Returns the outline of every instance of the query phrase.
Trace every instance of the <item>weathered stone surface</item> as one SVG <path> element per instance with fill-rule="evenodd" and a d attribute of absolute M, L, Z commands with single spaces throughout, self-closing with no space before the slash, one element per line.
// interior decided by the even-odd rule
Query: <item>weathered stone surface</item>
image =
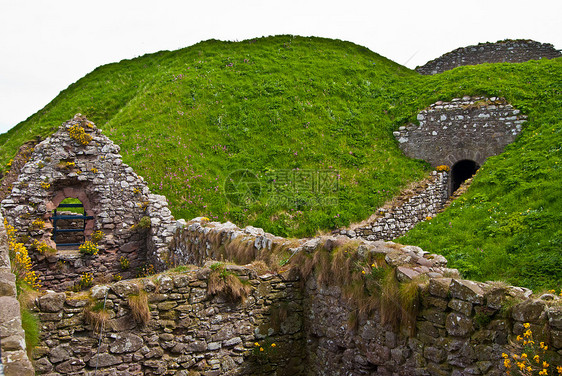
<path fill-rule="evenodd" d="M 0 334 L 2 337 L 6 337 L 12 333 L 11 331 L 7 331 L 11 326 L 11 322 L 16 322 L 16 325 L 20 325 L 21 329 L 20 305 L 17 299 L 13 297 L 4 296 L 0 298 L 0 307 L 3 307 L 0 311 Z"/>
<path fill-rule="evenodd" d="M 545 313 L 546 303 L 541 300 L 527 300 L 518 304 L 513 307 L 512 316 L 515 320 L 522 322 L 528 322 L 537 323 L 546 318 L 546 311 Z"/>
<path fill-rule="evenodd" d="M 479 304 L 484 304 L 484 291 L 476 283 L 472 281 L 466 280 L 453 279 L 450 286 L 450 293 L 452 297 L 468 302 Z"/>
<path fill-rule="evenodd" d="M 550 326 L 559 330 L 562 330 L 562 306 L 558 305 L 559 306 L 553 306 L 548 308 L 547 313 L 548 321 Z"/>
<path fill-rule="evenodd" d="M 429 280 L 429 285 L 428 290 L 431 295 L 442 298 L 447 298 L 448 296 L 450 287 L 452 280 L 451 278 L 434 278 Z"/>
<path fill-rule="evenodd" d="M 38 298 L 39 305 L 42 311 L 47 312 L 57 312 L 61 310 L 64 304 L 66 297 L 64 293 L 48 293 Z"/>
<path fill-rule="evenodd" d="M 461 314 L 453 312 L 447 315 L 445 327 L 446 327 L 448 333 L 453 336 L 465 336 L 471 333 L 473 329 L 473 324 L 471 320 L 465 316 Z"/>
<path fill-rule="evenodd" d="M 128 353 L 136 351 L 143 345 L 143 339 L 135 334 L 129 333 L 121 333 L 123 334 L 118 334 L 116 339 L 110 346 L 110 352 L 119 354 L 124 353 Z"/>
<path fill-rule="evenodd" d="M 35 374 L 32 364 L 27 356 L 26 352 L 22 350 L 9 353 L 6 360 L 3 359 L 4 367 L 4 372 L 5 376 L 34 376 Z M 3 353 L 2 356 L 4 357 L 7 355 Z"/>
<path fill-rule="evenodd" d="M 456 311 L 461 313 L 466 316 L 470 316 L 472 311 L 472 303 L 457 299 L 451 299 L 448 305 L 448 307 Z"/>
<path fill-rule="evenodd" d="M 121 363 L 121 359 L 120 357 L 105 353 L 100 353 L 102 354 L 97 354 L 93 356 L 92 357 L 89 361 L 88 364 L 89 367 L 107 367 L 113 365 L 115 365 Z"/>
<path fill-rule="evenodd" d="M 0 272 L 0 296 L 9 296 L 16 297 L 15 275 L 10 272 L 5 271 L 7 272 Z"/>
<path fill-rule="evenodd" d="M 57 365 L 56 364 L 55 370 L 60 373 L 62 374 L 66 374 L 73 375 L 84 368 L 86 364 L 82 359 L 74 358 L 66 361 Z"/>

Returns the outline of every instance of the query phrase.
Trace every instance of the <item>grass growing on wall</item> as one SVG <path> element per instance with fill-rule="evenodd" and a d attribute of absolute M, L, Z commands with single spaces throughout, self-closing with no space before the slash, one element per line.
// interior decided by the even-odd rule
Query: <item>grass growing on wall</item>
<path fill-rule="evenodd" d="M 100 67 L 62 92 L 45 108 L 0 137 L 0 162 L 7 163 L 20 144 L 38 135 L 45 137 L 78 111 L 86 115 L 120 146 L 124 160 L 146 179 L 153 192 L 167 195 L 175 218 L 205 216 L 218 221 L 230 220 L 241 226 L 250 224 L 282 236 L 308 236 L 364 219 L 409 182 L 424 177 L 428 165 L 403 157 L 391 133 L 397 127 L 415 119 L 417 112 L 436 101 L 471 95 L 502 96 L 530 117 L 524 132 L 507 152 L 485 164 L 463 204 L 459 204 L 429 223 L 421 225 L 403 240 L 443 254 L 468 277 L 479 279 L 499 278 L 534 288 L 561 284 L 559 214 L 561 122 L 562 59 L 535 61 L 518 64 L 490 64 L 462 67 L 434 76 L 422 76 L 352 43 L 326 39 L 278 36 L 233 43 L 211 40 L 177 51 L 166 51 Z M 259 184 L 250 183 L 246 197 L 227 197 L 228 189 L 237 186 L 228 177 L 233 171 L 248 169 Z M 318 187 L 318 171 L 326 178 L 323 192 Z"/>

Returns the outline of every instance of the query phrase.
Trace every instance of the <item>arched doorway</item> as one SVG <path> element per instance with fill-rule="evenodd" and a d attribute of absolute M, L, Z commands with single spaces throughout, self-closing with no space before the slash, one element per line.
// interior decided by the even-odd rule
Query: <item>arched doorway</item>
<path fill-rule="evenodd" d="M 472 160 L 461 160 L 454 164 L 451 170 L 451 182 L 450 186 L 451 188 L 450 193 L 451 195 L 460 187 L 463 182 L 473 176 L 476 172 L 480 166 L 476 162 Z"/>
<path fill-rule="evenodd" d="M 93 217 L 86 215 L 84 205 L 78 198 L 67 197 L 61 201 L 52 213 L 51 218 L 53 224 L 52 239 L 57 248 L 62 247 L 77 247 L 84 243 L 86 239 L 86 230 L 93 226 L 89 222 L 93 221 Z"/>

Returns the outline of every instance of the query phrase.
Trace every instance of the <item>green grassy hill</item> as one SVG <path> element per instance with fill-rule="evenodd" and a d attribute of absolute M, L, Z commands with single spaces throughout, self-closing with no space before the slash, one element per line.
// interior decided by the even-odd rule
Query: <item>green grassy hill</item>
<path fill-rule="evenodd" d="M 145 178 L 154 192 L 167 195 L 174 216 L 188 219 L 201 215 L 219 221 L 230 220 L 242 226 L 250 224 L 282 236 L 307 236 L 362 220 L 409 182 L 424 177 L 429 166 L 402 156 L 392 135 L 393 129 L 415 119 L 416 113 L 433 102 L 466 95 L 503 96 L 530 117 L 525 130 L 507 152 L 487 162 L 466 197 L 436 219 L 417 228 L 402 240 L 448 256 L 468 277 L 480 279 L 498 278 L 530 286 L 554 286 L 562 281 L 560 238 L 560 148 L 562 144 L 562 59 L 514 64 L 488 64 L 475 67 L 463 67 L 435 76 L 423 76 L 352 43 L 328 39 L 280 36 L 237 42 L 208 41 L 177 51 L 166 51 L 100 67 L 59 94 L 50 104 L 0 138 L 0 162 L 7 163 L 22 143 L 38 135 L 45 137 L 79 111 L 93 121 L 121 147 L 124 160 Z M 501 263 L 502 268 L 489 268 L 490 260 Z M 244 196 L 242 188 L 250 189 Z"/>

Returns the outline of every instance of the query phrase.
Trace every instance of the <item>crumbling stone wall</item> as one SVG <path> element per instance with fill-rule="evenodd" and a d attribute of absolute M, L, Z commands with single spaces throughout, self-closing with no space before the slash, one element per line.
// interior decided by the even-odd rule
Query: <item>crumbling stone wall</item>
<path fill-rule="evenodd" d="M 35 375 L 33 367 L 27 355 L 25 337 L 22 327 L 22 320 L 20 310 L 20 305 L 17 299 L 15 276 L 12 272 L 6 233 L 1 214 L 0 216 L 0 333 L 1 353 L 0 370 L 3 364 L 5 376 L 31 376 Z"/>
<path fill-rule="evenodd" d="M 162 270 L 164 263 L 158 256 L 171 238 L 171 229 L 175 224 L 164 197 L 151 194 L 144 180 L 135 173 L 132 168 L 123 163 L 119 147 L 112 142 L 91 122 L 81 115 L 76 115 L 73 119 L 65 123 L 50 137 L 38 144 L 22 170 L 10 194 L 2 203 L 2 209 L 8 222 L 14 226 L 20 239 L 30 248 L 35 240 L 56 248 L 52 238 L 53 227 L 52 212 L 65 198 L 77 198 L 82 202 L 86 216 L 93 216 L 93 220 L 86 221 L 85 236 L 88 241 L 95 230 L 100 230 L 106 235 L 99 243 L 100 253 L 96 256 L 82 256 L 76 251 L 66 251 L 61 247 L 56 254 L 42 254 L 35 251 L 31 254 L 35 270 L 39 271 L 41 283 L 50 289 L 63 290 L 71 286 L 79 279 L 81 274 L 89 272 L 97 276 L 121 273 L 124 278 L 132 277 L 138 267 L 151 262 L 157 269 Z M 129 270 L 122 271 L 119 261 L 122 256 L 130 261 Z M 150 219 L 148 229 L 138 225 L 144 216 Z M 37 220 L 43 221 L 45 225 L 37 226 Z"/>
<path fill-rule="evenodd" d="M 163 274 L 154 279 L 130 280 L 92 288 L 89 294 L 50 293 L 39 298 L 37 307 L 44 329 L 41 345 L 36 349 L 35 367 L 38 373 L 52 375 L 90 375 L 98 367 L 97 375 L 119 376 L 132 375 L 295 375 L 304 374 L 305 340 L 303 333 L 302 294 L 293 281 L 278 275 L 264 274 L 258 276 L 253 269 L 235 266 L 226 266 L 226 271 L 234 273 L 251 286 L 252 290 L 244 302 L 233 302 L 220 295 L 214 296 L 208 292 L 208 281 L 211 268 L 206 267 L 175 273 Z M 138 293 L 140 289 L 147 291 L 151 317 L 146 326 L 138 325 L 132 316 L 127 296 Z M 107 294 L 105 304 L 110 314 L 103 333 L 93 331 L 92 325 L 85 321 L 84 312 L 93 300 L 102 305 Z"/>
<path fill-rule="evenodd" d="M 475 65 L 485 63 L 497 63 L 501 62 L 516 63 L 532 60 L 537 60 L 545 58 L 550 59 L 562 56 L 560 50 L 556 50 L 552 44 L 541 43 L 531 40 L 506 40 L 493 43 L 488 42 L 466 47 L 459 48 L 443 55 L 436 59 L 430 61 L 424 65 L 414 69 L 421 74 L 428 75 L 440 73 L 460 66 L 469 65 Z"/>
<path fill-rule="evenodd" d="M 411 124 L 401 127 L 393 134 L 399 143 L 400 148 L 408 157 L 426 160 L 434 167 L 445 164 L 451 167 L 460 160 L 472 160 L 481 166 L 489 156 L 500 154 L 509 143 L 513 142 L 521 130 L 527 117 L 508 103 L 502 98 L 494 97 L 490 98 L 466 96 L 462 98 L 456 98 L 449 102 L 438 101 L 422 111 L 417 116 L 420 125 Z"/>
<path fill-rule="evenodd" d="M 444 171 L 440 172 L 434 171 L 426 185 L 417 187 L 414 194 L 406 200 L 398 205 L 379 208 L 371 218 L 359 224 L 352 226 L 348 229 L 339 230 L 340 235 L 345 235 L 351 238 L 363 238 L 367 240 L 392 240 L 404 234 L 419 222 L 436 215 L 443 206 L 447 200 L 449 187 L 448 182 L 448 173 Z"/>
<path fill-rule="evenodd" d="M 83 321 L 83 309 L 91 301 L 88 295 L 47 294 L 37 302 L 41 318 L 47 328 L 41 347 L 37 352 L 36 369 L 43 374 L 87 374 L 99 359 L 99 375 L 143 374 L 185 374 L 189 371 L 196 371 L 203 375 L 231 374 L 342 375 L 498 375 L 503 374 L 502 352 L 512 353 L 516 336 L 524 333 L 523 323 L 529 323 L 536 341 L 544 341 L 551 349 L 551 364 L 562 364 L 562 311 L 559 298 L 554 293 L 532 298 L 530 290 L 496 283 L 479 283 L 461 279 L 456 270 L 446 268 L 446 261 L 442 256 L 429 254 L 417 247 L 381 242 L 358 241 L 339 236 L 326 236 L 292 242 L 289 251 L 311 253 L 336 242 L 350 242 L 364 257 L 373 252 L 384 256 L 384 263 L 393 268 L 399 281 L 418 284 L 421 291 L 414 333 L 381 322 L 380 309 L 359 315 L 355 305 L 343 297 L 342 286 L 321 282 L 313 272 L 303 286 L 290 268 L 281 268 L 278 274 L 256 273 L 251 267 L 227 266 L 228 270 L 248 279 L 252 289 L 246 303 L 234 305 L 208 293 L 211 257 L 229 255 L 224 253 L 234 233 L 239 246 L 251 245 L 256 252 L 271 252 L 287 242 L 254 228 L 239 229 L 234 226 L 197 220 L 178 230 L 176 247 L 194 241 L 191 249 L 201 267 L 138 281 L 125 281 L 91 289 L 90 296 L 100 305 L 107 291 L 110 318 L 97 356 L 98 333 L 94 335 L 90 326 Z M 131 318 L 126 296 L 136 293 L 140 287 L 149 292 L 152 321 L 146 328 L 138 328 Z M 256 341 L 262 346 L 267 332 L 269 343 L 278 343 L 281 356 L 259 360 L 251 355 Z"/>
<path fill-rule="evenodd" d="M 551 365 L 562 365 L 562 310 L 554 295 L 548 294 L 538 299 L 529 297 L 530 291 L 521 288 L 474 282 L 457 278 L 431 278 L 422 293 L 421 308 L 416 321 L 416 333 L 412 336 L 381 323 L 379 313 L 359 319 L 356 331 L 345 327 L 352 312 L 349 305 L 341 298 L 341 288 L 318 286 L 313 279 L 308 284 L 304 301 L 311 305 L 306 308 L 310 358 L 309 375 L 382 375 L 395 376 L 412 375 L 443 376 L 482 375 L 505 375 L 502 353 L 512 354 L 520 351 L 514 351 L 510 344 L 516 343 L 516 336 L 525 333 L 524 323 L 529 323 L 536 342 L 543 341 L 550 346 Z M 507 309 L 508 305 L 515 303 L 514 307 Z"/>

